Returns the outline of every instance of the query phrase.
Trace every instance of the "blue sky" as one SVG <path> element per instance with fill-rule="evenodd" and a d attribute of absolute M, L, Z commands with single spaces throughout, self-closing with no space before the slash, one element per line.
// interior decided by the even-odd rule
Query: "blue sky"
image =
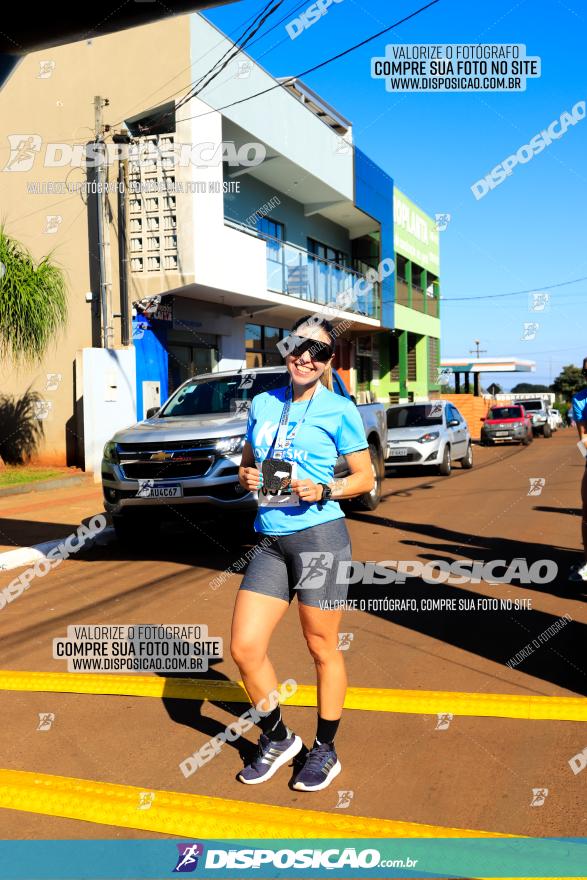
<path fill-rule="evenodd" d="M 587 193 L 587 119 L 581 121 L 525 164 L 516 165 L 511 176 L 480 200 L 475 200 L 470 186 L 578 102 L 587 98 L 584 68 L 587 10 L 578 0 L 496 0 L 490 3 L 441 0 L 434 6 L 373 42 L 303 79 L 353 123 L 354 142 L 393 177 L 397 185 L 429 214 L 449 212 L 452 220 L 441 236 L 442 356 L 453 357 L 468 353 L 477 338 L 490 356 L 513 356 L 536 361 L 536 373 L 485 377 L 509 388 L 517 381 L 550 382 L 567 362 L 579 364 L 587 349 L 582 327 L 587 315 L 586 197 Z M 390 43 L 525 43 L 528 56 L 541 56 L 542 77 L 528 80 L 525 93 L 388 93 L 382 80 L 370 79 L 370 57 L 385 55 L 385 44 Z M 318 21 L 292 41 L 284 28 L 289 18 L 251 47 L 250 54 L 275 76 L 294 75 L 373 34 L 424 5 L 418 0 L 387 2 L 383 0 L 339 0 Z M 265 6 L 261 0 L 243 0 L 206 12 L 211 21 L 235 39 L 240 33 L 239 26 Z M 528 294 L 491 299 L 471 299 L 523 290 L 546 291 L 551 297 L 545 312 L 530 312 Z M 263 29 L 291 11 L 293 19 L 311 4 L 287 0 Z M 522 340 L 525 321 L 538 323 L 534 340 Z M 586 276 L 585 280 L 558 287 L 552 286 Z"/>

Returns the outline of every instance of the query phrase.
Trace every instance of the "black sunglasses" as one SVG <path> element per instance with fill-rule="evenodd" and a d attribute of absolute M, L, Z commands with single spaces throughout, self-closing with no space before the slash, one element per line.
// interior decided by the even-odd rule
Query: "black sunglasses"
<path fill-rule="evenodd" d="M 296 358 L 308 351 L 311 359 L 325 363 L 334 355 L 334 349 L 332 345 L 313 339 L 308 338 L 297 343 L 295 347 L 287 353 Z"/>

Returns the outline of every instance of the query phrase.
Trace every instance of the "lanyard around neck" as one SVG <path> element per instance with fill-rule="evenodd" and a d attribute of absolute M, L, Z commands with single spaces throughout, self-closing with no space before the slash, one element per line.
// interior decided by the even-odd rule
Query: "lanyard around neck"
<path fill-rule="evenodd" d="M 276 434 L 268 453 L 268 458 L 273 457 L 278 459 L 282 458 L 285 451 L 290 447 L 297 432 L 305 418 L 310 405 L 315 397 L 324 387 L 319 379 L 312 395 L 308 401 L 302 417 L 294 427 L 289 437 L 286 436 L 290 409 L 293 395 L 293 391 L 291 383 L 286 390 L 285 400 Z"/>

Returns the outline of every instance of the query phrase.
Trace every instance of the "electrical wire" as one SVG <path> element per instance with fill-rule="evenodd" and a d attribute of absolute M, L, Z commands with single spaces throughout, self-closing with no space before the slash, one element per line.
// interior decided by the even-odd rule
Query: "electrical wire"
<path fill-rule="evenodd" d="M 440 301 L 442 303 L 449 302 L 481 300 L 492 299 L 540 292 L 543 290 L 549 290 L 577 283 L 581 281 L 587 280 L 587 275 L 579 278 L 554 284 L 547 285 L 543 285 L 525 290 L 516 291 L 498 294 L 478 295 L 459 297 L 450 297 L 446 298 L 441 296 Z"/>
<path fill-rule="evenodd" d="M 208 72 L 202 75 L 198 81 L 193 85 L 189 93 L 176 104 L 175 111 L 209 85 L 215 79 L 237 54 L 243 50 L 258 32 L 268 18 L 276 12 L 279 7 L 283 4 L 284 0 L 276 0 L 275 5 L 270 8 L 274 0 L 268 0 L 267 4 L 256 17 L 253 23 L 249 25 L 240 37 L 228 48 L 224 54 Z M 254 28 L 248 35 L 247 32 L 256 24 Z"/>
<path fill-rule="evenodd" d="M 260 12 L 248 17 L 234 28 L 232 34 L 244 27 L 246 32 L 247 26 L 250 27 L 257 19 L 263 10 Z M 195 60 L 200 62 L 213 51 L 224 43 L 227 38 L 230 39 L 230 34 L 223 34 L 221 39 Z M 195 62 L 191 61 L 189 65 L 178 72 L 175 76 L 168 80 L 162 85 L 167 85 L 187 71 L 191 69 Z M 184 89 L 182 88 L 159 100 L 158 103 L 162 103 L 176 97 Z M 126 114 L 122 118 L 110 124 L 111 129 L 120 125 L 129 117 L 131 110 Z M 145 99 L 140 102 L 142 104 L 156 92 L 151 92 Z M 237 41 L 233 41 L 233 46 L 236 42 Z M 193 86 L 189 86 L 190 90 Z M 140 106 L 135 104 L 135 107 Z"/>
<path fill-rule="evenodd" d="M 294 80 L 306 76 L 347 55 L 415 17 L 424 11 L 442 1 L 440 0 L 430 0 L 430 2 L 378 32 L 368 37 L 356 44 L 289 78 L 284 82 L 279 82 L 268 88 L 218 108 L 213 108 L 209 111 L 180 119 L 176 119 L 176 123 L 183 122 L 220 112 L 271 92 L 279 88 L 284 88 Z"/>

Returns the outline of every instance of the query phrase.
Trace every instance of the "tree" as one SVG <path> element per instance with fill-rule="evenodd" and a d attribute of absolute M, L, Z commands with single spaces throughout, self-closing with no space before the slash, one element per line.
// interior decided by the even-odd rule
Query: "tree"
<path fill-rule="evenodd" d="M 548 386 L 540 384 L 536 384 L 526 383 L 523 382 L 518 384 L 510 390 L 513 393 L 519 393 L 548 392 L 551 390 Z"/>
<path fill-rule="evenodd" d="M 67 319 L 67 292 L 64 272 L 51 262 L 50 256 L 44 257 L 37 265 L 25 248 L 6 234 L 4 227 L 0 224 L 0 361 L 10 361 L 17 366 L 38 364 L 57 332 L 65 326 Z M 43 436 L 42 424 L 38 418 L 37 408 L 41 400 L 40 396 L 29 388 L 19 399 L 16 395 L 0 395 L 0 456 L 6 464 L 22 464 L 28 461 L 35 452 Z"/>
<path fill-rule="evenodd" d="M 37 265 L 24 246 L 6 234 L 4 227 L 0 225 L 0 360 L 10 360 L 15 364 L 33 365 L 41 359 L 58 331 L 65 326 L 67 319 L 67 290 L 63 271 L 51 262 L 50 255 L 45 257 Z"/>
<path fill-rule="evenodd" d="M 575 393 L 585 386 L 586 381 L 582 374 L 581 368 L 571 365 L 566 365 L 555 379 L 551 387 L 556 393 L 561 395 L 565 400 L 569 400 Z"/>

